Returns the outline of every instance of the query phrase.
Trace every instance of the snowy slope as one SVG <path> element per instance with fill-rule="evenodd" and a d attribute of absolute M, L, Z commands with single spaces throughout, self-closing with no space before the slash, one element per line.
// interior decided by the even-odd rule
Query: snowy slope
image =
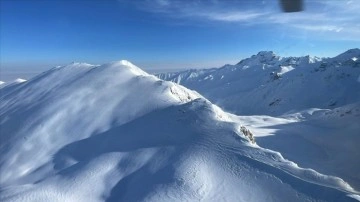
<path fill-rule="evenodd" d="M 19 78 L 15 79 L 16 80 L 10 82 L 6 82 L 0 81 L 0 89 L 6 86 L 14 86 L 18 84 L 20 84 L 24 82 L 26 82 L 26 80 L 24 79 Z"/>
<path fill-rule="evenodd" d="M 245 116 L 233 117 L 253 132 L 259 145 L 268 148 L 278 151 L 287 159 L 297 162 L 300 166 L 313 168 L 323 173 L 338 176 L 350 183 L 355 189 L 360 190 L 360 155 L 359 146 L 360 138 L 359 134 L 360 128 L 360 102 L 329 110 L 330 109 L 311 109 L 281 117 L 259 116 Z"/>
<path fill-rule="evenodd" d="M 276 55 L 272 52 L 261 52 L 241 61 L 235 65 L 226 65 L 221 68 L 197 70 L 190 70 L 174 73 L 165 73 L 156 75 L 161 79 L 170 80 L 197 91 L 213 102 L 227 110 L 240 115 L 255 115 L 253 114 L 280 115 L 287 113 L 295 112 L 311 108 L 334 108 L 360 101 L 360 59 L 360 49 L 351 49 L 336 57 L 332 58 L 319 58 L 307 56 L 303 57 L 281 57 Z"/>
<path fill-rule="evenodd" d="M 170 82 L 166 82 L 149 75 L 127 61 L 121 61 L 97 66 L 81 63 L 55 68 L 19 85 L 1 89 L 0 121 L 1 127 L 0 140 L 0 201 L 307 201 L 352 201 L 360 198 L 352 188 L 340 178 L 321 174 L 311 169 L 304 169 L 283 158 L 280 153 L 262 148 L 252 143 L 240 131 L 240 124 L 234 116 L 224 112 L 195 92 Z"/>

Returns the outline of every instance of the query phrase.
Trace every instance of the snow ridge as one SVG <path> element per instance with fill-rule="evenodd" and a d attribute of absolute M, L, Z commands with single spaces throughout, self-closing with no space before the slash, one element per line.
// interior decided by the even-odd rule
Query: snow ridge
<path fill-rule="evenodd" d="M 0 190 L 0 201 L 214 201 L 291 201 L 318 200 L 355 201 L 359 193 L 340 178 L 321 174 L 311 169 L 301 168 L 294 163 L 283 158 L 281 154 L 258 146 L 242 133 L 243 125 L 232 115 L 225 112 L 196 92 L 171 82 L 161 80 L 148 74 L 126 60 L 102 65 L 91 65 L 84 63 L 75 63 L 61 67 L 54 68 L 20 85 L 0 89 L 2 95 L 0 105 Z"/>

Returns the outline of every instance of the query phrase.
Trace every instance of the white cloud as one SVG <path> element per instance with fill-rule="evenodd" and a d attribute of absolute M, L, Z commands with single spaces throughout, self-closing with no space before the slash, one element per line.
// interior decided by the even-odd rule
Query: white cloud
<path fill-rule="evenodd" d="M 139 0 L 134 2 L 138 5 L 140 9 L 150 12 L 162 14 L 175 19 L 187 19 L 191 21 L 201 21 L 231 23 L 239 23 L 239 25 L 248 24 L 258 25 L 267 24 L 281 25 L 281 27 L 286 27 L 314 33 L 322 32 L 337 33 L 343 38 L 359 41 L 359 37 L 355 35 L 360 34 L 360 15 L 358 15 L 360 8 L 360 0 L 342 1 L 323 1 L 319 0 L 305 1 L 305 11 L 298 13 L 281 13 L 278 2 L 258 2 L 238 1 L 198 0 L 190 1 L 168 0 Z"/>
<path fill-rule="evenodd" d="M 218 13 L 214 12 L 210 13 L 199 13 L 198 16 L 200 17 L 204 17 L 210 20 L 220 21 L 231 22 L 245 22 L 251 20 L 256 19 L 262 16 L 266 15 L 267 14 L 257 12 L 247 11 L 242 11 L 238 12 L 222 12 Z"/>
<path fill-rule="evenodd" d="M 343 29 L 343 27 L 336 26 L 332 25 L 318 25 L 302 24 L 298 24 L 293 26 L 296 27 L 300 29 L 311 31 L 324 31 L 337 32 L 341 32 Z"/>

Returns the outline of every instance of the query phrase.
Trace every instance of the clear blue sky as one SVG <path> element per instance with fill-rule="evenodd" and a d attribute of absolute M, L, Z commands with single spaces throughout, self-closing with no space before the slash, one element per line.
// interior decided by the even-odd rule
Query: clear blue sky
<path fill-rule="evenodd" d="M 244 0 L 195 0 L 92 0 L 88 1 L 72 0 L 1 0 L 0 15 L 0 53 L 1 71 L 4 75 L 8 71 L 21 71 L 36 72 L 55 66 L 77 61 L 99 64 L 122 59 L 126 59 L 146 70 L 157 69 L 169 69 L 207 67 L 221 66 L 227 63 L 235 63 L 262 50 L 272 50 L 282 56 L 300 56 L 304 55 L 333 56 L 351 48 L 359 48 L 360 40 L 360 0 L 305 1 L 305 11 L 300 13 L 282 13 L 278 2 L 273 0 L 266 1 Z"/>

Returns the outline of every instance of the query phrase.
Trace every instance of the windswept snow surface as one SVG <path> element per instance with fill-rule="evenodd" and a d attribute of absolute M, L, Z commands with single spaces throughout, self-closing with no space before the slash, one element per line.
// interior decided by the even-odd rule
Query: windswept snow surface
<path fill-rule="evenodd" d="M 323 173 L 338 176 L 345 180 L 357 190 L 360 190 L 360 154 L 359 146 L 360 138 L 360 102 L 330 110 L 316 109 L 311 109 L 281 117 L 259 116 L 235 116 L 234 119 L 236 119 L 253 132 L 256 137 L 257 142 L 260 146 L 279 151 L 285 158 L 296 162 L 299 166 L 312 168 Z"/>
<path fill-rule="evenodd" d="M 360 58 L 360 49 L 351 49 L 333 58 L 320 58 L 307 56 L 301 57 L 281 57 L 270 51 L 263 51 L 259 53 L 241 61 L 235 65 L 226 65 L 222 68 L 218 68 L 197 70 L 188 70 L 179 72 L 158 74 L 157 76 L 162 79 L 176 82 L 186 87 L 197 91 L 210 100 L 226 110 L 239 115 L 266 115 L 277 116 L 286 113 L 291 113 L 312 108 L 334 109 L 334 108 L 360 101 L 360 61 L 353 58 Z"/>
<path fill-rule="evenodd" d="M 15 79 L 14 81 L 8 82 L 7 83 L 2 81 L 0 81 L 0 89 L 6 86 L 15 86 L 15 85 L 23 83 L 27 81 L 27 80 L 19 78 Z"/>
<path fill-rule="evenodd" d="M 356 201 L 359 197 L 358 193 L 345 181 L 337 177 L 321 174 L 311 169 L 304 169 L 283 158 L 280 153 L 260 147 L 250 142 L 240 131 L 240 124 L 238 118 L 223 111 L 195 92 L 174 83 L 163 81 L 146 73 L 128 61 L 120 61 L 102 65 L 93 65 L 82 63 L 76 63 L 52 69 L 20 85 L 1 88 L 0 119 L 0 201 L 244 201 Z"/>
<path fill-rule="evenodd" d="M 360 190 L 360 154 L 359 149 L 360 143 L 360 117 L 359 113 L 360 107 L 360 60 L 360 50 L 356 48 L 347 51 L 333 58 L 319 58 L 307 56 L 303 57 L 281 57 L 272 52 L 263 51 L 239 62 L 235 65 L 226 65 L 220 68 L 197 70 L 191 70 L 175 73 L 167 73 L 156 75 L 162 79 L 174 81 L 199 92 L 211 101 L 228 110 L 240 116 L 234 118 L 251 130 L 255 136 L 259 145 L 268 148 L 278 151 L 287 159 L 297 162 L 300 166 L 313 168 L 323 173 L 341 177 L 351 184 L 355 189 Z M 212 80 L 204 79 L 211 76 Z"/>

